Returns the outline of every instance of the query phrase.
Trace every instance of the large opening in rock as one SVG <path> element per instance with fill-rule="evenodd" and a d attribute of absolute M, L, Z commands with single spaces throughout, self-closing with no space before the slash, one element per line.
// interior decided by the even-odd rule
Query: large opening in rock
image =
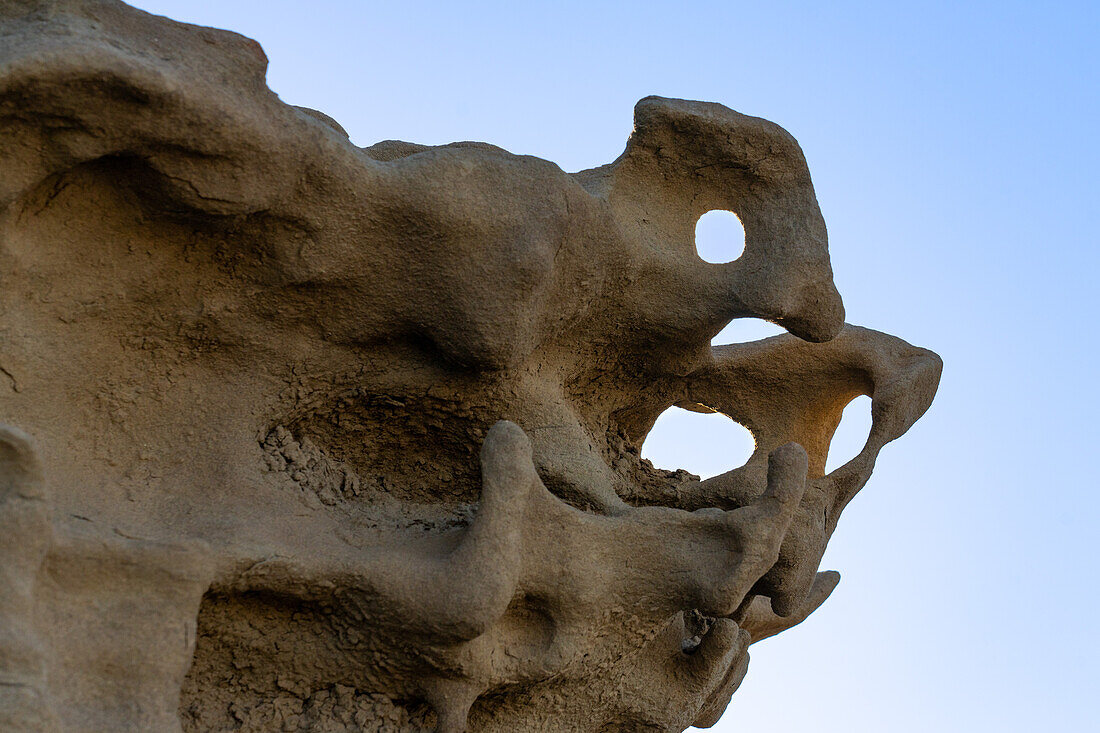
<path fill-rule="evenodd" d="M 864 395 L 856 398 L 847 404 L 843 411 L 841 421 L 831 441 L 825 469 L 828 473 L 842 466 L 861 452 L 868 438 L 871 426 L 871 398 Z"/>
<path fill-rule="evenodd" d="M 755 445 L 754 437 L 746 428 L 721 413 L 703 414 L 672 406 L 659 416 L 642 446 L 641 456 L 651 461 L 656 467 L 668 470 L 684 469 L 705 479 L 742 466 L 753 453 Z"/>

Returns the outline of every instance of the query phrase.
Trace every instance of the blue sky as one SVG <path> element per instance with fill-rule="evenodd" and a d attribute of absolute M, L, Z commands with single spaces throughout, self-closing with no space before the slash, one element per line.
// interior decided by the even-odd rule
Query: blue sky
<path fill-rule="evenodd" d="M 360 146 L 391 137 L 425 143 L 484 140 L 576 170 L 612 161 L 631 130 L 633 103 L 649 94 L 713 101 L 778 122 L 795 135 L 806 153 L 829 230 L 834 271 L 851 322 L 886 331 L 938 352 L 946 362 L 940 393 L 928 416 L 883 453 L 871 483 L 846 511 L 825 561 L 844 577 L 828 604 L 802 626 L 754 647 L 749 675 L 717 730 L 868 732 L 1099 730 L 1100 642 L 1096 564 L 1098 499 L 1088 461 L 1096 456 L 1097 295 L 1100 144 L 1100 3 L 783 3 L 691 2 L 405 3 L 142 0 L 139 7 L 178 19 L 232 29 L 259 40 L 270 58 L 269 85 L 288 102 L 319 108 L 337 119 Z M 646 448 L 654 460 L 708 474 L 735 466 L 749 449 L 736 426 L 683 414 L 664 418 Z M 867 433 L 867 405 L 852 404 L 834 450 L 852 455 Z M 729 340 L 755 332 L 742 323 Z"/>

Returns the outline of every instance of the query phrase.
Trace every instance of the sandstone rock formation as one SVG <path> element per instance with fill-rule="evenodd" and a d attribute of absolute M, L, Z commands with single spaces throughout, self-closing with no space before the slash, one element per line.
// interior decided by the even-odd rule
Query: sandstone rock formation
<path fill-rule="evenodd" d="M 716 722 L 746 671 L 748 644 L 797 624 L 826 599 L 839 577 L 817 567 L 842 510 L 867 481 L 881 447 L 904 433 L 931 403 L 941 368 L 936 355 L 889 336 L 845 324 L 830 268 L 825 227 L 798 143 L 777 125 L 712 104 L 649 97 L 639 102 L 626 152 L 610 165 L 570 175 L 548 162 L 475 142 L 433 147 L 391 141 L 359 149 L 331 118 L 283 103 L 265 85 L 266 58 L 256 43 L 232 33 L 176 23 L 109 0 L 1 0 L 0 5 L 0 423 L 0 633 L 0 730 L 344 731 L 677 731 Z M 757 450 L 745 466 L 709 480 L 653 468 L 638 452 L 656 418 L 672 405 L 723 413 L 752 430 Z M 713 208 L 735 211 L 747 230 L 745 254 L 729 264 L 707 264 L 694 251 L 694 222 Z M 823 472 L 830 439 L 846 403 L 864 393 L 873 399 L 873 426 L 863 452 L 832 474 Z M 740 317 L 768 318 L 792 333 L 750 344 L 710 347 L 720 328 Z"/>

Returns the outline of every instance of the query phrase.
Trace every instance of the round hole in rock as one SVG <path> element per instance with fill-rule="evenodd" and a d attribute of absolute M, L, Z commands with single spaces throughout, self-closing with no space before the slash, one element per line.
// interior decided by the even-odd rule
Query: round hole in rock
<path fill-rule="evenodd" d="M 714 337 L 711 342 L 712 346 L 746 343 L 786 333 L 786 329 L 770 322 L 754 318 L 740 318 L 734 320 Z"/>
<path fill-rule="evenodd" d="M 842 466 L 861 452 L 867 440 L 871 426 L 871 398 L 867 396 L 859 396 L 846 405 L 843 411 L 841 421 L 832 439 L 826 463 L 826 474 Z"/>
<path fill-rule="evenodd" d="M 651 461 L 656 467 L 668 470 L 684 469 L 703 478 L 708 478 L 742 466 L 754 452 L 755 442 L 752 434 L 745 428 L 724 415 L 717 413 L 705 414 L 672 407 L 659 416 L 642 447 L 641 456 Z"/>
<path fill-rule="evenodd" d="M 697 252 L 700 258 L 709 263 L 720 264 L 732 262 L 740 257 L 745 248 L 745 232 L 741 222 L 734 212 L 723 210 L 712 210 L 702 215 L 697 222 L 695 232 L 695 240 Z"/>

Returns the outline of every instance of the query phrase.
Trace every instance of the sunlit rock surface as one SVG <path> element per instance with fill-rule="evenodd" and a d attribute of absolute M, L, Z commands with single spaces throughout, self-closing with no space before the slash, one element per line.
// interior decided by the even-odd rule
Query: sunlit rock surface
<path fill-rule="evenodd" d="M 283 104 L 265 85 L 266 58 L 257 43 L 230 32 L 180 24 L 107 0 L 0 1 L 0 705 L 0 730 L 489 731 L 677 731 L 716 722 L 746 672 L 748 644 L 797 624 L 827 598 L 840 576 L 817 568 L 842 509 L 867 481 L 881 447 L 904 433 L 929 406 L 939 381 L 940 359 L 891 336 L 846 325 L 830 267 L 826 232 L 802 152 L 784 129 L 718 105 L 650 97 L 638 103 L 627 149 L 613 164 L 578 173 L 478 142 L 432 147 L 393 141 L 359 149 L 327 115 Z M 745 466 L 709 480 L 653 468 L 638 452 L 656 418 L 672 405 L 725 414 L 754 433 L 757 450 Z M 745 252 L 729 264 L 708 264 L 694 251 L 694 223 L 714 208 L 735 211 L 745 227 Z M 826 476 L 827 447 L 846 403 L 870 394 L 874 424 L 863 452 Z M 768 319 L 793 334 L 711 349 L 712 336 L 741 316 Z"/>

